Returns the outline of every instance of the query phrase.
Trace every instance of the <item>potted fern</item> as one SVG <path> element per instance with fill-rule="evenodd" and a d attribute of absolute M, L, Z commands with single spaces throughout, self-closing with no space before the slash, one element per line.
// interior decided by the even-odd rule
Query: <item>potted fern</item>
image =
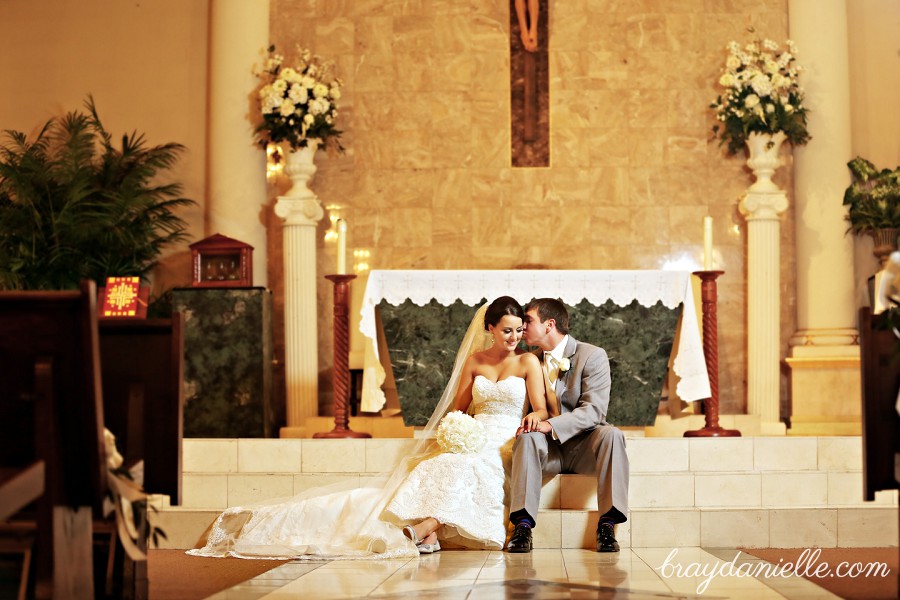
<path fill-rule="evenodd" d="M 883 262 L 890 253 L 897 249 L 897 239 L 900 234 L 900 168 L 878 170 L 873 163 L 861 157 L 857 157 L 847 163 L 852 175 L 852 183 L 845 191 L 843 202 L 849 208 L 846 218 L 850 225 L 848 231 L 859 235 L 870 234 L 875 242 L 874 254 Z"/>
<path fill-rule="evenodd" d="M 85 101 L 86 112 L 75 111 L 48 121 L 33 140 L 18 131 L 5 130 L 0 152 L 0 289 L 74 289 L 86 277 L 102 283 L 109 276 L 139 276 L 145 280 L 157 263 L 163 249 L 185 239 L 187 224 L 176 211 L 195 202 L 181 196 L 181 184 L 158 182 L 175 164 L 184 147 L 174 143 L 150 146 L 137 131 L 123 136 L 117 145 L 100 120 L 92 97 Z"/>

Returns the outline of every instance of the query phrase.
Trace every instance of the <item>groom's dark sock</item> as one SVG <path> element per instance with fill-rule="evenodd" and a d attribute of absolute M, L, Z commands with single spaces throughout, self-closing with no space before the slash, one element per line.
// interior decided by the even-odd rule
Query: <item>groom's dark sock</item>
<path fill-rule="evenodd" d="M 510 515 L 510 520 L 516 527 L 520 524 L 525 524 L 529 526 L 529 528 L 535 528 L 535 522 L 528 513 L 528 512 L 523 509 L 515 512 Z"/>

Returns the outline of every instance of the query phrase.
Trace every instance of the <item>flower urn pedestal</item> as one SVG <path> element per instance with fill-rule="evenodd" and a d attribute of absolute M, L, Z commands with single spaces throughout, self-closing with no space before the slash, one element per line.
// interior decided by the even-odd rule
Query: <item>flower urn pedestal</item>
<path fill-rule="evenodd" d="M 306 418 L 318 416 L 318 394 L 316 236 L 318 223 L 324 215 L 324 211 L 316 195 L 309 185 L 317 169 L 314 158 L 320 140 L 307 140 L 307 146 L 287 153 L 285 171 L 294 183 L 288 193 L 278 197 L 274 210 L 275 214 L 283 220 L 283 232 L 285 348 L 286 426 L 281 432 L 281 437 L 299 437 L 304 435 L 303 425 Z"/>
<path fill-rule="evenodd" d="M 749 156 L 747 163 L 756 179 L 741 200 L 738 207 L 747 220 L 748 254 L 748 324 L 748 375 L 747 404 L 748 414 L 760 416 L 761 435 L 783 435 L 787 431 L 780 417 L 780 267 L 780 216 L 788 207 L 786 194 L 771 179 L 780 164 L 779 150 L 786 137 L 782 131 L 775 134 L 751 133 L 747 140 Z"/>

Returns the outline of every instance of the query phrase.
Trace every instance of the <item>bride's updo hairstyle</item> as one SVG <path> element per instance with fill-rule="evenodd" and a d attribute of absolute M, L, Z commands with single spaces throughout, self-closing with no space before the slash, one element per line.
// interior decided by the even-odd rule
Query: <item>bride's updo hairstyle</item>
<path fill-rule="evenodd" d="M 486 309 L 484 320 L 484 329 L 488 330 L 489 326 L 496 326 L 503 317 L 507 315 L 518 317 L 524 322 L 525 314 L 523 308 L 514 298 L 507 296 L 502 296 L 495 299 Z"/>

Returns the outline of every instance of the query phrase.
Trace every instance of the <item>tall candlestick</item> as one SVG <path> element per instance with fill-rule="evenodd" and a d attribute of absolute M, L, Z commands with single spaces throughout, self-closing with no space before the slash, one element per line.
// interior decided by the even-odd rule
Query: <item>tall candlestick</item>
<path fill-rule="evenodd" d="M 337 274 L 347 274 L 346 259 L 347 235 L 347 223 L 345 219 L 341 218 L 337 222 L 338 235 L 337 240 Z"/>
<path fill-rule="evenodd" d="M 703 234 L 704 250 L 703 267 L 705 271 L 711 271 L 713 267 L 712 242 L 713 238 L 712 223 L 712 216 L 705 216 L 703 220 Z"/>

